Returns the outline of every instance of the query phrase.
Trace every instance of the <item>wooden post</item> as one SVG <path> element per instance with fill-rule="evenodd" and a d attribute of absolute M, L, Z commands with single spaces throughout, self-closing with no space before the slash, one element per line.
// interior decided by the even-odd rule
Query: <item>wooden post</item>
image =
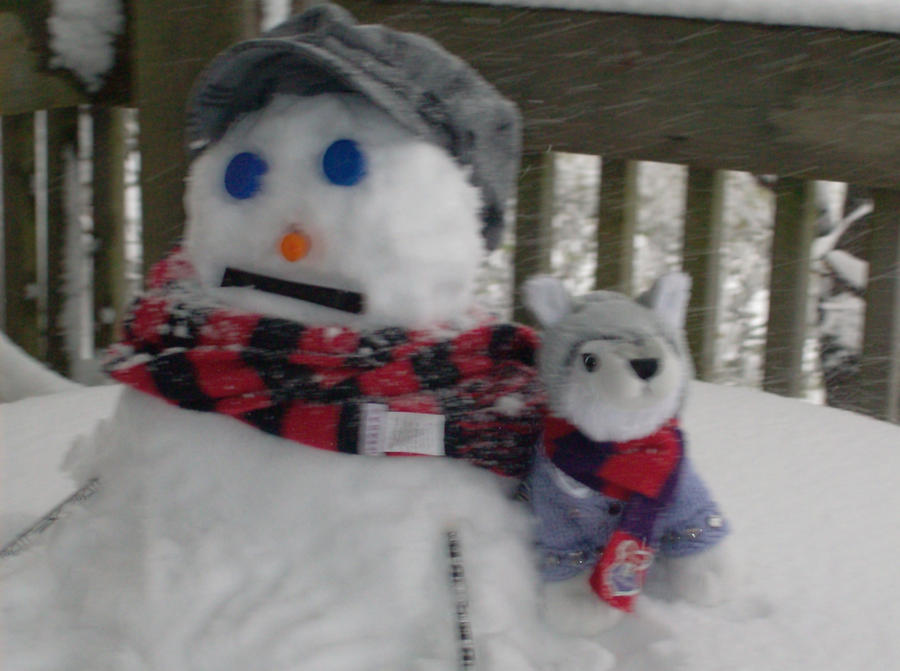
<path fill-rule="evenodd" d="M 187 156 L 184 144 L 186 100 L 194 79 L 205 65 L 221 50 L 255 33 L 253 5 L 247 0 L 203 0 L 187 3 L 176 0 L 135 0 L 130 4 L 132 21 L 131 56 L 135 65 L 136 105 L 140 110 L 140 134 L 143 237 L 143 260 L 145 269 L 159 260 L 181 235 L 184 219 L 183 201 L 184 181 L 187 170 Z"/>
<path fill-rule="evenodd" d="M 600 192 L 598 200 L 597 247 L 595 288 L 621 291 L 628 295 L 633 294 L 634 240 L 637 218 L 638 186 L 638 162 L 603 158 L 601 168 Z"/>
<path fill-rule="evenodd" d="M 800 396 L 803 391 L 802 364 L 808 317 L 808 292 L 810 269 L 810 249 L 814 235 L 816 218 L 815 197 L 815 183 L 790 178 L 779 179 L 775 188 L 776 200 L 776 213 L 772 245 L 769 308 L 766 343 L 763 386 L 765 390 L 789 396 Z"/>
<path fill-rule="evenodd" d="M 94 258 L 94 329 L 95 348 L 106 347 L 117 338 L 116 328 L 125 306 L 126 298 L 125 273 L 125 165 L 126 151 L 124 110 L 120 108 L 97 108 L 92 111 L 93 125 L 93 211 L 95 247 Z"/>
<path fill-rule="evenodd" d="M 0 4 L 0 88 L 0 114 L 7 115 L 28 113 L 55 105 L 76 105 L 85 101 L 87 97 L 73 78 L 60 70 L 48 68 L 46 54 L 49 50 L 46 25 L 51 9 L 51 3 L 47 0 Z"/>
<path fill-rule="evenodd" d="M 3 146 L 2 159 L 4 231 L 4 244 L 5 330 L 10 338 L 32 356 L 42 358 L 42 353 L 37 297 L 38 287 L 36 216 L 33 188 L 35 161 L 35 147 L 34 118 L 30 113 L 2 117 Z"/>
<path fill-rule="evenodd" d="M 526 154 L 523 158 L 519 181 L 516 214 L 515 247 L 513 264 L 514 282 L 514 303 L 513 318 L 517 321 L 530 324 L 533 320 L 519 299 L 519 290 L 523 282 L 533 275 L 550 272 L 551 228 L 553 205 L 554 155 L 548 151 L 538 154 Z"/>
<path fill-rule="evenodd" d="M 47 361 L 58 373 L 67 374 L 69 370 L 62 319 L 65 302 L 65 258 L 67 219 L 68 215 L 65 202 L 66 154 L 70 152 L 73 161 L 77 156 L 78 130 L 78 108 L 62 108 L 47 111 L 47 313 L 46 317 L 47 339 Z"/>
<path fill-rule="evenodd" d="M 683 252 L 683 270 L 692 277 L 692 293 L 687 315 L 686 331 L 698 378 L 707 381 L 713 380 L 716 368 L 716 341 L 718 323 L 721 276 L 721 248 L 723 233 L 723 214 L 726 173 L 703 169 L 690 169 L 688 174 L 687 197 L 685 216 Z"/>
<path fill-rule="evenodd" d="M 875 209 L 871 216 L 871 234 L 868 247 L 869 277 L 866 293 L 866 311 L 859 384 L 860 392 L 859 406 L 874 416 L 894 422 L 900 422 L 900 350 L 900 192 L 880 189 L 873 191 Z"/>

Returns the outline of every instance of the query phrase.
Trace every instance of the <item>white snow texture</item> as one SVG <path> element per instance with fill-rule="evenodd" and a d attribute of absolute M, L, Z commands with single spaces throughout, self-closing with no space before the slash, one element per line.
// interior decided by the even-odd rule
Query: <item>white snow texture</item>
<path fill-rule="evenodd" d="M 2 361 L 2 375 L 0 375 L 0 402 L 9 402 L 32 396 L 50 394 L 77 388 L 76 384 L 50 370 L 32 358 L 8 338 L 5 333 L 0 332 L 0 361 Z"/>
<path fill-rule="evenodd" d="M 121 0 L 53 0 L 53 12 L 48 21 L 51 51 L 55 54 L 50 63 L 55 67 L 63 67 L 73 71 L 83 82 L 89 91 L 97 91 L 102 85 L 104 76 L 114 64 L 115 56 L 113 45 L 115 39 L 124 29 L 124 17 Z"/>
<path fill-rule="evenodd" d="M 475 0 L 476 4 L 485 4 L 592 11 L 602 11 L 732 21 L 752 22 L 769 24 L 868 30 L 883 32 L 900 32 L 900 5 L 894 0 L 795 0 L 791 3 L 780 0 Z M 471 2 L 471 0 L 439 0 L 443 2 Z"/>

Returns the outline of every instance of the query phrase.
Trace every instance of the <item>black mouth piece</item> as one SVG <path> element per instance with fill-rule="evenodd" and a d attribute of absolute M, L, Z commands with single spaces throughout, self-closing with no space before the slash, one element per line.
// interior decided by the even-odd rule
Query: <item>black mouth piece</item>
<path fill-rule="evenodd" d="M 364 309 L 364 300 L 362 294 L 356 292 L 303 283 L 293 282 L 228 267 L 219 286 L 224 287 L 244 287 L 296 299 L 341 311 L 354 314 L 361 314 Z"/>

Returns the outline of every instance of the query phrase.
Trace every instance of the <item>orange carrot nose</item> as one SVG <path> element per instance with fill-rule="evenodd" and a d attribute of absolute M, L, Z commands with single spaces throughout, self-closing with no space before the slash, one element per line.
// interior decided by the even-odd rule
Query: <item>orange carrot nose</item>
<path fill-rule="evenodd" d="M 310 241 L 308 237 L 301 233 L 293 231 L 288 233 L 281 239 L 280 246 L 280 252 L 285 259 L 290 262 L 296 262 L 308 255 L 310 248 Z"/>

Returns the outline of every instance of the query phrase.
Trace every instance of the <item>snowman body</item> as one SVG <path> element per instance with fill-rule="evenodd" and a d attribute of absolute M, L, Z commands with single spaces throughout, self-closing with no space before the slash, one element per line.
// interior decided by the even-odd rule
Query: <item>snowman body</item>
<path fill-rule="evenodd" d="M 535 579 L 527 547 L 528 521 L 507 498 L 495 475 L 454 460 L 349 456 L 303 447 L 216 414 L 187 411 L 127 389 L 114 416 L 85 446 L 74 467 L 77 475 L 99 477 L 102 485 L 86 506 L 72 509 L 42 545 L 9 563 L 4 600 L 9 668 L 178 669 L 456 669 L 461 652 L 447 541 L 448 531 L 457 532 L 463 556 L 474 648 L 479 664 L 488 669 L 546 669 L 548 652 L 536 643 L 542 636 L 532 618 Z"/>

